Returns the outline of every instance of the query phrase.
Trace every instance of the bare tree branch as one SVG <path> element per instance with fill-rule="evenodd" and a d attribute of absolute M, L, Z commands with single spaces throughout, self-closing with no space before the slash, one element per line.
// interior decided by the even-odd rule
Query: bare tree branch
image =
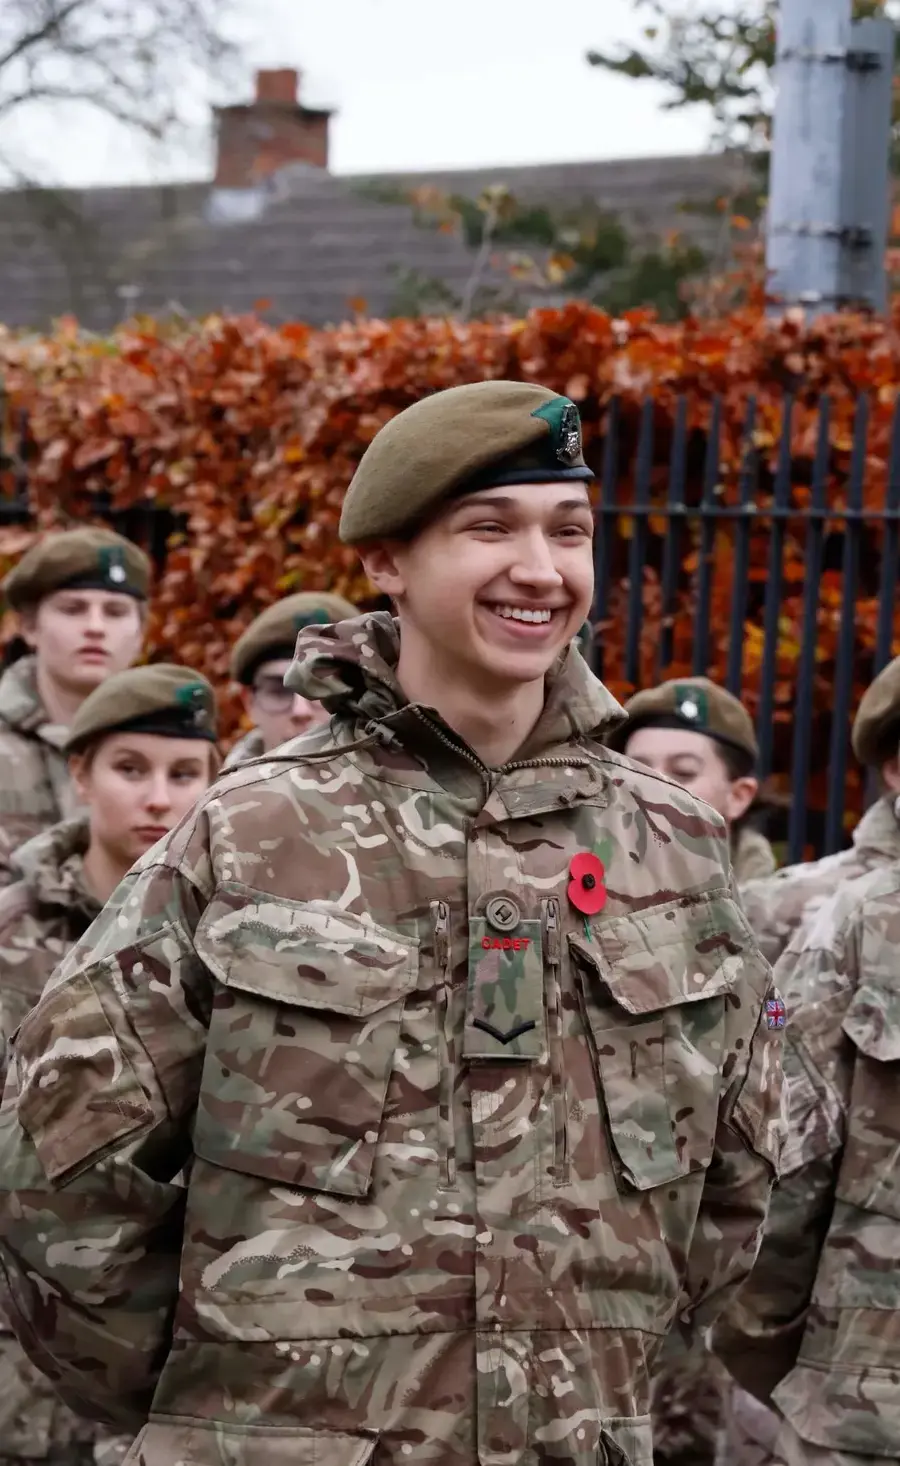
<path fill-rule="evenodd" d="M 16 116 L 33 105 L 52 106 L 64 122 L 66 113 L 86 107 L 105 114 L 127 130 L 160 140 L 186 124 L 197 96 L 204 95 L 209 86 L 228 82 L 236 57 L 226 35 L 232 0 L 0 0 L 0 127 L 7 127 Z"/>

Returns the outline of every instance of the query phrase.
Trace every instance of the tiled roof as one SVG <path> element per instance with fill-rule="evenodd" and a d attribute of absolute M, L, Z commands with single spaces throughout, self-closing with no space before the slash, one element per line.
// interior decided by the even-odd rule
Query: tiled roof
<path fill-rule="evenodd" d="M 745 165 L 737 155 L 702 156 L 357 178 L 333 176 L 301 164 L 284 169 L 259 195 L 223 193 L 206 184 L 111 188 L 47 193 L 12 191 L 0 196 L 0 319 L 8 325 L 42 328 L 54 317 L 72 311 L 88 326 L 103 330 L 134 312 L 248 310 L 265 297 L 273 317 L 323 323 L 346 318 L 351 299 L 364 299 L 371 314 L 386 314 L 398 306 L 398 272 L 408 271 L 442 283 L 460 296 L 473 269 L 473 254 L 459 238 L 418 224 L 410 205 L 384 200 L 427 184 L 449 193 L 476 197 L 489 184 L 504 183 L 518 199 L 581 202 L 589 200 L 622 217 L 640 234 L 658 235 L 674 227 L 708 240 L 718 227 L 710 219 L 682 212 L 684 200 L 707 200 L 738 189 Z M 509 285 L 502 271 L 495 283 Z"/>

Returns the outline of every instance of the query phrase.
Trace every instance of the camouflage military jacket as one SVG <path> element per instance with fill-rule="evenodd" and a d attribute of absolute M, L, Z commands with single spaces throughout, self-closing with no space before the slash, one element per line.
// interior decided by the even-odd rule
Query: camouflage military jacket
<path fill-rule="evenodd" d="M 100 904 L 84 887 L 81 861 L 87 848 L 88 832 L 86 816 L 56 825 L 26 843 L 12 856 L 11 869 L 14 883 L 0 893 L 0 1013 L 2 1017 L 2 1037 L 5 1043 L 37 1002 L 50 975 L 100 911 Z"/>
<path fill-rule="evenodd" d="M 889 796 L 878 801 L 867 811 L 854 832 L 852 847 L 817 861 L 798 864 L 782 868 L 769 878 L 741 884 L 741 901 L 764 955 L 773 964 L 777 962 L 796 929 L 832 898 L 844 884 L 873 869 L 900 858 L 900 802 Z"/>
<path fill-rule="evenodd" d="M 240 738 L 231 749 L 224 760 L 223 769 L 228 770 L 239 767 L 251 760 L 261 757 L 265 752 L 263 736 L 259 729 L 253 728 Z"/>
<path fill-rule="evenodd" d="M 826 1458 L 817 1451 L 841 1453 L 840 1460 L 895 1460 L 900 1458 L 900 1048 L 900 861 L 852 881 L 795 936 L 776 967 L 789 1013 L 785 1053 L 789 1120 L 781 1181 L 776 1190 L 759 1261 L 747 1287 L 714 1332 L 715 1346 L 741 1384 L 762 1400 L 772 1397 L 794 1436 L 817 1464 Z"/>
<path fill-rule="evenodd" d="M 732 860 L 735 878 L 740 885 L 750 881 L 771 876 L 775 872 L 777 863 L 771 844 L 761 832 L 749 827 L 740 828 L 733 843 Z"/>
<path fill-rule="evenodd" d="M 100 903 L 86 891 L 82 878 L 82 858 L 89 838 L 85 818 L 52 827 L 19 849 L 13 859 L 14 884 L 0 892 L 0 1012 L 2 1016 L 1 1040 L 5 1043 L 39 997 L 53 969 L 100 911 Z M 29 1361 L 15 1338 L 0 1328 L 0 1459 L 58 1460 L 76 1443 L 93 1444 L 98 1460 L 115 1462 L 125 1455 L 126 1441 L 112 1439 L 94 1424 L 69 1412 L 45 1379 Z"/>
<path fill-rule="evenodd" d="M 37 693 L 34 658 L 26 657 L 19 660 L 0 677 L 0 886 L 9 884 L 15 877 L 10 864 L 12 851 L 36 834 L 76 812 L 66 761 L 60 750 L 67 730 L 49 723 Z"/>
<path fill-rule="evenodd" d="M 649 1372 L 675 1316 L 700 1328 L 716 1315 L 752 1266 L 781 1142 L 780 1035 L 773 1025 L 771 975 L 730 892 L 724 825 L 685 791 L 602 747 L 597 736 L 621 711 L 574 652 L 563 658 L 538 725 L 514 762 L 490 771 L 431 710 L 405 703 L 393 677 L 399 642 L 390 616 L 304 630 L 291 685 L 330 706 L 333 722 L 217 782 L 187 821 L 136 866 L 21 1028 L 0 1125 L 0 1246 L 8 1306 L 22 1341 L 73 1403 L 136 1426 L 150 1408 L 134 1462 L 277 1466 L 562 1461 L 650 1466 Z M 190 1157 L 187 1191 L 168 1181 Z"/>

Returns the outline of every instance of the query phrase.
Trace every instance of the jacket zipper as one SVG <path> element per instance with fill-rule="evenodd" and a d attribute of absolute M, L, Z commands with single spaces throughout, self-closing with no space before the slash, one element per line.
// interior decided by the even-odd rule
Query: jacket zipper
<path fill-rule="evenodd" d="M 457 1068 L 456 1041 L 453 1024 L 452 999 L 452 970 L 449 919 L 451 910 L 445 901 L 435 901 L 432 905 L 436 965 L 439 975 L 438 1031 L 439 1043 L 439 1098 L 438 1119 L 440 1183 L 442 1189 L 454 1189 L 456 1184 L 456 1152 L 454 1114 L 455 1085 Z"/>
<path fill-rule="evenodd" d="M 561 955 L 560 906 L 557 898 L 549 898 L 544 903 L 543 928 L 545 972 L 545 997 L 547 1012 L 554 1146 L 554 1160 L 553 1173 L 555 1185 L 566 1185 L 569 1178 L 568 1120 L 563 1053 L 563 1029 L 560 975 Z"/>
<path fill-rule="evenodd" d="M 476 768 L 490 789 L 496 777 L 516 771 L 540 768 L 560 767 L 590 769 L 593 765 L 590 759 L 555 755 L 507 763 L 496 769 L 491 769 L 460 742 L 449 736 L 434 719 L 418 707 L 413 707 L 415 712 L 441 742 Z"/>

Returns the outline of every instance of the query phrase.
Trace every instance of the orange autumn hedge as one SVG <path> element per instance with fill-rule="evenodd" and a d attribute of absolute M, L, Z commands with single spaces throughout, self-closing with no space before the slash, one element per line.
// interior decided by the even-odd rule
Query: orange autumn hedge
<path fill-rule="evenodd" d="M 154 522 L 171 530 L 150 622 L 149 655 L 192 662 L 224 687 L 229 646 L 249 620 L 276 597 L 301 585 L 367 596 L 354 554 L 338 545 L 336 529 L 343 492 L 363 451 L 383 421 L 427 392 L 489 376 L 536 379 L 577 399 L 583 412 L 587 453 L 598 468 L 609 400 L 619 397 L 622 438 L 618 498 L 626 506 L 632 490 L 640 404 L 648 393 L 655 399 L 654 498 L 666 496 L 672 420 L 677 396 L 687 393 L 692 437 L 686 499 L 697 503 L 701 489 L 701 442 L 714 394 L 724 401 L 720 494 L 727 502 L 737 494 L 747 399 L 756 394 L 761 508 L 771 487 L 786 389 L 798 396 L 792 436 L 794 504 L 808 503 L 818 397 L 827 391 L 833 404 L 828 503 L 839 509 L 845 493 L 853 412 L 859 392 L 869 393 L 873 410 L 864 496 L 875 507 L 884 499 L 888 439 L 900 367 L 900 324 L 846 315 L 807 327 L 795 318 L 770 324 L 757 303 L 724 320 L 662 325 L 645 313 L 614 320 L 587 306 L 573 304 L 526 317 L 464 324 L 450 320 L 358 321 L 329 330 L 268 325 L 256 318 L 219 318 L 178 326 L 140 319 L 105 339 L 91 337 L 66 320 L 48 337 L 0 336 L 0 378 L 5 389 L 6 454 L 16 448 L 20 423 L 26 422 L 28 481 L 36 528 L 114 513 L 133 534 L 146 538 Z M 776 764 L 784 782 L 801 613 L 804 531 L 800 522 L 789 526 L 786 547 L 786 596 L 780 628 Z M 745 631 L 745 696 L 755 706 L 761 657 L 761 600 L 771 525 L 759 516 L 751 537 L 751 594 Z M 840 608 L 840 570 L 826 572 L 818 624 L 817 738 L 826 735 Z M 626 694 L 622 661 L 628 518 L 621 518 L 608 622 L 601 630 L 605 676 L 615 691 Z M 731 529 L 721 529 L 713 552 L 712 676 L 724 677 L 733 562 Z M 651 519 L 649 560 L 645 578 L 641 681 L 653 679 L 661 616 L 658 569 L 661 522 Z M 689 670 L 696 547 L 688 542 L 680 579 L 673 673 Z M 857 694 L 870 672 L 876 609 L 872 583 L 863 573 L 857 619 Z M 0 572 L 30 544 L 32 529 L 0 529 Z M 235 731 L 240 715 L 238 700 L 226 697 L 226 730 Z M 873 530 L 865 564 L 877 559 L 879 531 Z M 17 475 L 9 468 L 0 489 L 12 495 Z"/>

